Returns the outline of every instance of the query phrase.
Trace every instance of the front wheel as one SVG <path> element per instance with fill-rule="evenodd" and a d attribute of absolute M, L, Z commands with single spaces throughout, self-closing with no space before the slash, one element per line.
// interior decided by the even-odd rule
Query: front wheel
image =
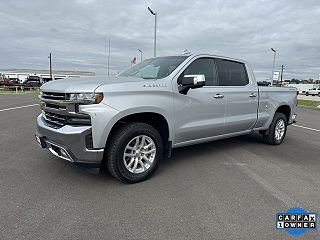
<path fill-rule="evenodd" d="M 113 133 L 106 149 L 106 161 L 107 167 L 112 176 L 123 182 L 130 183 L 136 183 L 148 179 L 154 172 L 159 164 L 163 154 L 163 145 L 161 136 L 156 129 L 149 125 L 144 123 L 130 123 L 121 127 Z"/>
<path fill-rule="evenodd" d="M 277 145 L 281 144 L 285 137 L 287 129 L 287 121 L 286 116 L 282 113 L 276 112 L 273 120 L 269 127 L 268 132 L 267 134 L 263 135 L 264 141 L 268 144 L 273 145 Z"/>
<path fill-rule="evenodd" d="M 307 96 L 310 94 L 307 92 L 304 94 Z"/>

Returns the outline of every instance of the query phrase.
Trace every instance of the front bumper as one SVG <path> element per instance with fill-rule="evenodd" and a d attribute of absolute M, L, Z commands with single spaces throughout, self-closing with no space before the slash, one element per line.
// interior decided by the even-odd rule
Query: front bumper
<path fill-rule="evenodd" d="M 38 142 L 40 142 L 41 147 L 46 148 L 53 154 L 58 157 L 76 164 L 82 165 L 90 167 L 100 167 L 101 162 L 103 158 L 104 149 L 88 149 L 86 145 L 86 136 L 92 134 L 91 126 L 74 126 L 66 125 L 58 129 L 47 126 L 41 114 L 37 118 L 37 130 L 36 134 Z"/>

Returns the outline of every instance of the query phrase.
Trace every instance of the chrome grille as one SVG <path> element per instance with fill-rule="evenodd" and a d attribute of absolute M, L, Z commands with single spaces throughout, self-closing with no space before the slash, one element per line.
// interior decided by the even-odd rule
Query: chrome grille
<path fill-rule="evenodd" d="M 43 111 L 43 115 L 44 119 L 50 123 L 55 124 L 60 126 L 64 126 L 66 124 L 67 116 L 63 115 L 50 112 L 46 111 Z"/>
<path fill-rule="evenodd" d="M 47 103 L 45 103 L 45 107 L 53 109 L 62 110 L 66 110 L 66 106 L 62 106 L 57 104 Z"/>
<path fill-rule="evenodd" d="M 43 91 L 42 96 L 44 99 L 59 100 L 66 100 L 66 94 L 64 93 L 47 92 L 46 92 L 44 92 Z"/>
<path fill-rule="evenodd" d="M 66 125 L 87 125 L 85 126 L 91 125 L 91 119 L 89 115 L 78 113 L 78 104 L 73 102 L 67 101 L 66 98 L 66 94 L 64 93 L 43 92 L 39 97 L 42 113 L 43 118 L 45 121 L 47 126 L 54 128 L 60 128 Z"/>

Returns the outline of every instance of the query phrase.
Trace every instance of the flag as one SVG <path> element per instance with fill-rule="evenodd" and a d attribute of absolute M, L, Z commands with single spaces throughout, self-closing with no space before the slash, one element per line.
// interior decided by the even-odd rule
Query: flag
<path fill-rule="evenodd" d="M 131 60 L 131 64 L 136 64 L 136 57 L 135 57 Z"/>

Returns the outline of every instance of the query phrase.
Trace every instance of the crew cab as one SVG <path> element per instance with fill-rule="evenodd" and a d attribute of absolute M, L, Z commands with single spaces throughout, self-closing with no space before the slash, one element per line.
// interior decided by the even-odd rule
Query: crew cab
<path fill-rule="evenodd" d="M 133 183 L 145 180 L 152 175 L 163 157 L 170 157 L 171 149 L 221 139 L 247 134 L 254 132 L 260 133 L 267 144 L 278 145 L 282 143 L 286 135 L 287 127 L 296 120 L 297 89 L 292 87 L 262 87 L 258 86 L 251 68 L 247 62 L 241 60 L 207 54 L 190 54 L 147 59 L 116 76 L 105 76 L 85 77 L 78 79 L 67 79 L 51 81 L 42 85 L 39 97 L 42 113 L 38 116 L 36 138 L 42 148 L 46 148 L 56 156 L 73 163 L 93 167 L 106 167 L 113 176 L 122 182 Z"/>

